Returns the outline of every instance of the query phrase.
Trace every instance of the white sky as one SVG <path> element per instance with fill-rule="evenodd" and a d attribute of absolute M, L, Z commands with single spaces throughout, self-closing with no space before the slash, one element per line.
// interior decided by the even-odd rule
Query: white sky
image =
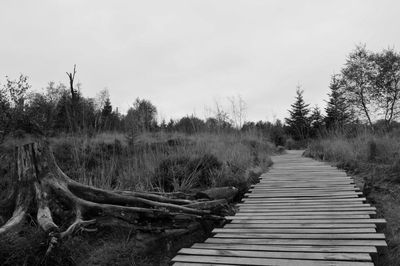
<path fill-rule="evenodd" d="M 66 71 L 70 71 L 77 64 L 77 80 L 82 83 L 84 96 L 95 97 L 98 91 L 106 87 L 110 90 L 112 104 L 125 112 L 136 97 L 148 99 L 157 107 L 161 116 L 168 119 L 194 113 L 203 118 L 206 105 L 212 107 L 216 101 L 225 102 L 227 97 L 241 95 L 247 104 L 247 120 L 270 120 L 286 116 L 287 110 L 294 99 L 296 85 L 301 84 L 305 91 L 305 100 L 313 105 L 317 104 L 324 107 L 330 76 L 340 70 L 348 53 L 359 43 L 366 43 L 368 49 L 377 51 L 389 47 L 400 49 L 400 1 L 353 1 L 349 0 L 337 1 L 249 1 L 222 0 L 174 1 L 112 1 L 44 0 L 38 1 L 0 0 L 0 83 L 4 84 L 6 75 L 15 78 L 21 73 L 28 75 L 34 88 L 43 88 L 50 81 L 67 83 Z"/>

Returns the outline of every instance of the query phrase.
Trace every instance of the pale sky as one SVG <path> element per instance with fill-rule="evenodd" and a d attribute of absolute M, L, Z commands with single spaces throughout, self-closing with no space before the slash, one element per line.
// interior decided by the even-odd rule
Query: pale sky
<path fill-rule="evenodd" d="M 38 1 L 0 0 L 0 83 L 5 84 L 5 74 L 14 79 L 21 73 L 28 75 L 33 88 L 42 89 L 51 81 L 67 83 L 66 71 L 72 71 L 73 65 L 77 64 L 77 80 L 81 82 L 84 96 L 95 97 L 99 90 L 107 87 L 110 92 L 112 104 L 125 112 L 137 97 L 148 99 L 157 107 L 161 117 L 168 119 L 194 113 L 203 118 L 206 107 L 213 107 L 216 101 L 227 103 L 226 98 L 241 95 L 247 105 L 247 120 L 269 120 L 286 117 L 288 108 L 294 100 L 297 83 L 302 85 L 306 102 L 323 107 L 331 75 L 340 71 L 348 54 L 354 49 L 356 44 L 365 43 L 370 50 L 379 51 L 388 47 L 400 48 L 400 1 L 345 0 L 341 1 L 273 1 L 201 0 L 163 1 L 45 0 Z"/>

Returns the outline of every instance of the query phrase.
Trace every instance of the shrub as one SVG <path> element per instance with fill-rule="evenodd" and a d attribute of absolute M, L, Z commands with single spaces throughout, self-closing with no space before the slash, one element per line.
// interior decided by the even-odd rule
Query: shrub
<path fill-rule="evenodd" d="M 153 184 L 165 191 L 169 192 L 175 190 L 180 187 L 190 185 L 190 187 L 210 187 L 213 181 L 212 176 L 213 172 L 221 169 L 222 163 L 213 154 L 205 154 L 204 156 L 191 158 L 187 156 L 180 156 L 166 159 L 160 162 L 159 166 L 156 169 Z"/>

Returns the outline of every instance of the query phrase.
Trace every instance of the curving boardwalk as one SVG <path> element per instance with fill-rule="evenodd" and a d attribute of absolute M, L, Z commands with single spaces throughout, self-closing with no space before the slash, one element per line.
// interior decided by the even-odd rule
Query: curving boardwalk
<path fill-rule="evenodd" d="M 377 227 L 386 222 L 382 219 L 374 219 L 375 208 L 366 203 L 362 194 L 355 186 L 352 178 L 335 168 L 308 158 L 303 158 L 300 151 L 289 151 L 287 154 L 273 157 L 274 164 L 270 171 L 262 175 L 260 182 L 254 186 L 239 205 L 239 212 L 234 216 L 226 217 L 231 221 L 222 228 L 214 229 L 214 236 L 208 239 L 203 243 L 196 243 L 190 248 L 184 248 L 179 251 L 177 256 L 173 258 L 174 265 L 291 265 L 295 266 L 308 265 L 343 265 L 356 266 L 373 265 L 372 258 L 377 252 L 377 248 L 386 246 L 384 235 L 377 232 Z"/>

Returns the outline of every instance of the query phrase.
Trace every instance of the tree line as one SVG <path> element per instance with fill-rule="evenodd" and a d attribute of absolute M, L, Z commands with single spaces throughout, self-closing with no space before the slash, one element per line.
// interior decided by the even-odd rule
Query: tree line
<path fill-rule="evenodd" d="M 329 87 L 330 92 L 325 111 L 325 115 L 322 115 L 320 110 L 317 106 L 311 110 L 308 104 L 304 103 L 303 92 L 300 87 L 297 88 L 295 101 L 291 106 L 289 113 L 289 117 L 285 119 L 287 133 L 291 135 L 295 140 L 303 140 L 317 136 L 331 130 L 343 130 L 355 125 L 367 125 L 371 131 L 378 129 L 387 131 L 394 127 L 398 126 L 397 119 L 399 118 L 400 110 L 399 98 L 400 96 L 400 54 L 393 49 L 389 48 L 379 52 L 373 52 L 366 49 L 365 45 L 359 45 L 349 54 L 344 65 L 339 73 L 332 75 Z"/>
<path fill-rule="evenodd" d="M 176 131 L 190 134 L 199 132 L 246 131 L 252 130 L 261 131 L 269 131 L 276 124 L 260 121 L 256 123 L 250 122 L 245 122 L 245 103 L 240 96 L 229 98 L 230 106 L 230 112 L 226 111 L 217 102 L 214 110 L 209 110 L 209 117 L 201 119 L 193 115 L 188 115 L 179 119 L 166 121 L 165 120 L 157 121 L 157 108 L 150 100 L 136 98 L 131 106 L 125 114 L 121 114 L 118 109 L 113 107 L 108 90 L 102 89 L 95 98 L 83 97 L 82 92 L 82 84 L 74 82 L 77 71 L 75 65 L 73 71 L 66 73 L 68 84 L 50 82 L 41 92 L 33 91 L 27 76 L 22 74 L 17 79 L 12 79 L 6 76 L 6 82 L 0 86 L 0 140 L 10 134 L 17 136 L 26 133 L 53 136 L 61 133 L 82 134 L 94 134 L 106 131 L 118 131 L 126 133 L 129 138 L 133 138 L 138 134 L 143 132 L 166 131 L 172 132 Z M 276 127 L 282 132 L 283 125 L 279 120 Z"/>
<path fill-rule="evenodd" d="M 329 93 L 324 115 L 319 107 L 310 108 L 310 104 L 304 102 L 303 91 L 299 85 L 296 91 L 295 101 L 291 106 L 288 117 L 283 121 L 278 120 L 273 123 L 264 121 L 250 122 L 245 120 L 246 103 L 239 97 L 229 99 L 232 111 L 226 112 L 217 102 L 215 108 L 207 118 L 201 119 L 193 115 L 189 115 L 176 120 L 157 121 L 157 108 L 149 100 L 137 98 L 125 115 L 112 106 L 108 89 L 101 90 L 95 98 L 82 97 L 82 84 L 75 82 L 76 70 L 75 65 L 72 72 L 67 72 L 68 84 L 50 82 L 42 92 L 33 92 L 26 76 L 21 74 L 17 79 L 6 78 L 6 82 L 0 86 L 0 138 L 12 133 L 24 132 L 47 135 L 55 135 L 61 133 L 78 133 L 93 134 L 106 131 L 124 131 L 131 139 L 140 132 L 167 131 L 177 131 L 189 134 L 206 131 L 218 132 L 225 131 L 255 131 L 269 137 L 276 145 L 284 145 L 288 137 L 298 141 L 314 138 L 330 130 L 342 130 L 355 125 L 366 125 L 373 130 L 377 128 L 388 130 L 396 125 L 400 112 L 399 98 L 400 94 L 400 54 L 393 49 L 386 49 L 380 52 L 369 51 L 363 46 L 357 46 L 348 56 L 339 74 L 332 75 L 329 87 Z"/>

